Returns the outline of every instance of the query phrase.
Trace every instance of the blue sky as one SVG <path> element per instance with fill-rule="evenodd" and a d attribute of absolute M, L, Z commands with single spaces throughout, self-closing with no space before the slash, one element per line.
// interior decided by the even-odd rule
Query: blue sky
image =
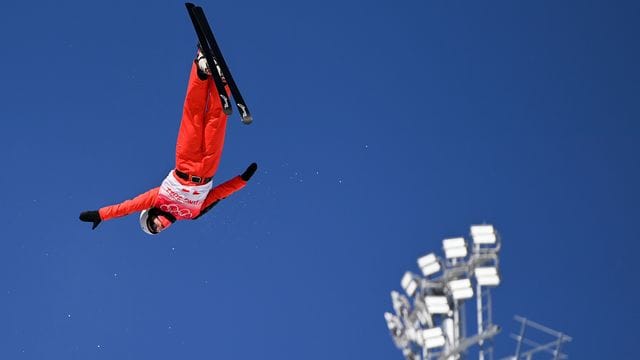
<path fill-rule="evenodd" d="M 150 238 L 138 229 L 136 216 L 102 223 L 96 231 L 76 219 L 80 212 L 125 200 L 158 185 L 173 166 L 175 143 L 185 89 L 196 41 L 182 1 L 52 2 L 5 2 L 0 6 L 2 151 L 3 157 L 0 270 L 0 359 L 264 358 L 269 359 L 401 359 L 388 334 L 382 313 L 391 310 L 389 291 L 400 288 L 399 281 L 405 270 L 417 271 L 415 259 L 426 252 L 439 251 L 442 238 L 467 234 L 469 224 L 492 222 L 503 234 L 502 285 L 493 293 L 495 322 L 505 329 L 497 341 L 496 356 L 506 356 L 515 348 L 507 334 L 517 328 L 512 315 L 523 315 L 574 337 L 566 351 L 575 359 L 626 358 L 635 349 L 633 327 L 640 321 L 633 288 L 637 275 L 640 166 L 638 140 L 640 46 L 637 41 L 640 7 L 636 2 L 574 1 L 338 1 L 306 2 L 282 1 L 201 2 L 254 116 L 254 125 L 242 126 L 236 113 L 230 120 L 223 158 L 214 183 L 238 175 L 254 160 L 260 168 L 246 189 L 224 201 L 198 222 L 181 222 L 160 236 Z"/>

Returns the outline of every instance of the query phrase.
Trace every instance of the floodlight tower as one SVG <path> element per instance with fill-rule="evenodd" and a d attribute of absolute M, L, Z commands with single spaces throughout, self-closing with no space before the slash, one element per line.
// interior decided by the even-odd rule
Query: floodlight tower
<path fill-rule="evenodd" d="M 479 360 L 492 359 L 492 351 L 484 348 L 484 343 L 492 338 L 499 332 L 499 328 L 492 323 L 489 287 L 494 287 L 500 284 L 498 269 L 499 236 L 491 225 L 477 225 L 470 227 L 473 246 L 470 254 L 467 248 L 467 242 L 464 237 L 448 238 L 443 241 L 444 259 L 433 253 L 426 254 L 417 260 L 422 276 L 407 271 L 401 279 L 401 285 L 407 296 L 394 291 L 391 293 L 395 314 L 385 312 L 385 318 L 395 344 L 400 349 L 407 360 L 428 360 L 432 359 L 455 360 L 461 359 L 468 350 L 476 344 L 480 345 Z M 473 282 L 475 287 L 477 318 L 477 334 L 467 337 L 466 328 L 465 301 L 472 299 L 474 295 Z"/>

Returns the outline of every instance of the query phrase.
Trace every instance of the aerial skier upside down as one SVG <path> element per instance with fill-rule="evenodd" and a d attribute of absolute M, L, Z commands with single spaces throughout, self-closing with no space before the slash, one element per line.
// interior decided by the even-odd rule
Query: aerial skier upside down
<path fill-rule="evenodd" d="M 81 221 L 94 223 L 92 229 L 96 228 L 102 221 L 124 216 L 140 211 L 140 225 L 143 231 L 151 235 L 155 235 L 166 229 L 178 220 L 193 220 L 199 218 L 219 202 L 245 186 L 257 169 L 257 164 L 253 163 L 241 174 L 213 188 L 212 179 L 217 170 L 223 148 L 227 121 L 227 116 L 223 111 L 210 69 L 205 58 L 199 49 L 191 69 L 176 147 L 176 165 L 159 187 L 150 190 L 134 198 L 118 204 L 103 207 L 98 210 L 84 211 L 79 216 Z M 229 86 L 225 84 L 227 95 L 229 95 Z"/>

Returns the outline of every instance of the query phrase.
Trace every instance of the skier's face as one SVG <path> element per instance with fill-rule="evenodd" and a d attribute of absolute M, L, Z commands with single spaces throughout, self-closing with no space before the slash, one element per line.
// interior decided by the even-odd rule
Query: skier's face
<path fill-rule="evenodd" d="M 163 223 L 162 219 L 160 217 L 162 216 L 154 216 L 151 223 L 151 230 L 156 233 L 159 233 L 165 229 L 166 229 L 166 227 Z M 166 222 L 169 220 L 165 221 Z"/>

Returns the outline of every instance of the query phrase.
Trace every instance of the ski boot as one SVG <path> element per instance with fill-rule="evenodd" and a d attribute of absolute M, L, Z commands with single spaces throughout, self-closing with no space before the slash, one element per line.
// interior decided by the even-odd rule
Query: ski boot
<path fill-rule="evenodd" d="M 194 61 L 198 66 L 198 77 L 202 80 L 206 80 L 208 76 L 212 74 L 208 63 L 203 53 L 199 44 L 198 45 L 196 58 Z M 217 71 L 222 81 L 225 86 L 227 84 L 226 80 L 222 72 L 221 68 L 218 64 L 215 58 L 213 60 Z"/>

